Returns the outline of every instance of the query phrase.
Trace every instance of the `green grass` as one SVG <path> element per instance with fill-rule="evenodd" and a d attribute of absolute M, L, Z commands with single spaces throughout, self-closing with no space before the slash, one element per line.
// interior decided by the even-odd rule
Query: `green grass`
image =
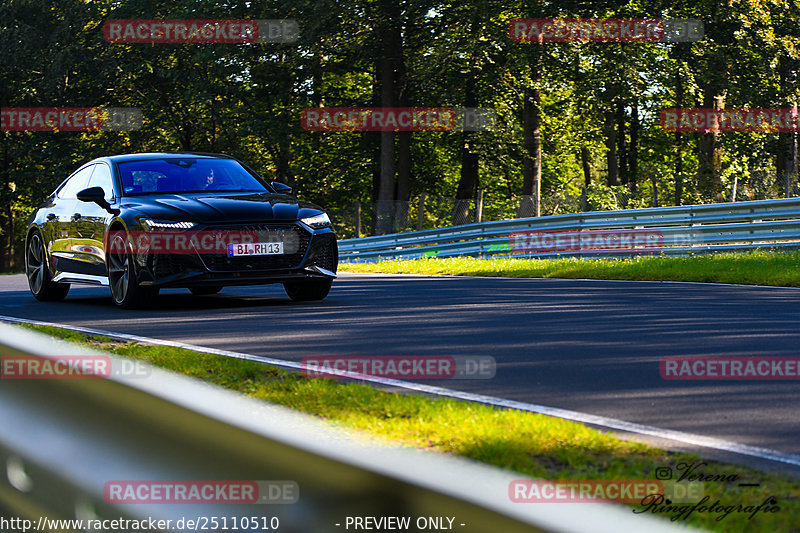
<path fill-rule="evenodd" d="M 640 257 L 629 259 L 614 259 L 588 260 L 571 258 L 557 259 L 492 259 L 458 258 L 384 261 L 375 263 L 341 263 L 338 270 L 349 272 L 372 272 L 406 274 L 517 277 L 634 280 L 679 281 L 750 284 L 800 287 L 800 252 L 772 252 L 765 249 L 750 252 L 718 254 L 687 257 Z"/>
<path fill-rule="evenodd" d="M 300 374 L 253 362 L 169 347 L 120 342 L 55 328 L 33 327 L 47 334 L 86 344 L 121 356 L 143 361 L 235 391 L 250 397 L 282 405 L 317 416 L 335 425 L 406 445 L 462 456 L 530 476 L 546 479 L 654 479 L 654 468 L 699 460 L 694 456 L 667 452 L 644 444 L 625 441 L 577 423 L 533 413 L 510 410 L 450 399 L 442 399 L 380 391 L 366 385 L 327 379 L 309 379 Z M 718 497 L 724 505 L 757 505 L 770 496 L 777 498 L 780 511 L 747 520 L 745 515 L 735 513 L 718 522 L 714 514 L 694 514 L 685 522 L 716 531 L 800 531 L 800 482 L 787 476 L 765 473 L 741 467 L 708 461 L 706 473 L 739 475 L 739 481 L 722 483 L 706 482 L 704 489 L 711 503 Z M 758 488 L 740 488 L 738 482 L 762 483 Z"/>

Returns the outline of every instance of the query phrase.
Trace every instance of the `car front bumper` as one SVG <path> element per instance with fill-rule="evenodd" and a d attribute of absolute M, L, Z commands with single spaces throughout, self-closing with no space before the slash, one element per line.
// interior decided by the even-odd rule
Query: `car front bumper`
<path fill-rule="evenodd" d="M 338 262 L 338 250 L 335 234 L 328 228 L 313 230 L 301 223 L 276 225 L 269 224 L 270 228 L 279 227 L 281 231 L 289 231 L 295 245 L 287 254 L 279 256 L 253 256 L 233 258 L 220 254 L 173 254 L 144 252 L 136 255 L 137 277 L 140 285 L 167 288 L 183 288 L 209 286 L 253 285 L 319 279 L 335 279 Z M 252 225 L 242 227 L 252 228 Z"/>

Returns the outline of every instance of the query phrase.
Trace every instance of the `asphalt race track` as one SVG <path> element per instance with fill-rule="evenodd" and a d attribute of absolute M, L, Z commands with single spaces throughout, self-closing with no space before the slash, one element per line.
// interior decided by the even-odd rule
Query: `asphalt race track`
<path fill-rule="evenodd" d="M 227 288 L 219 295 L 195 298 L 185 290 L 164 290 L 155 309 L 131 311 L 114 308 L 107 288 L 74 286 L 64 303 L 39 303 L 30 295 L 24 275 L 0 276 L 0 315 L 97 328 L 297 361 L 311 355 L 492 355 L 498 363 L 495 379 L 426 382 L 432 385 L 573 410 L 792 453 L 800 455 L 800 381 L 665 381 L 659 374 L 659 359 L 665 356 L 727 355 L 732 356 L 798 356 L 800 299 L 799 289 L 674 283 L 364 275 L 344 274 L 336 281 L 329 297 L 321 303 L 292 304 L 279 285 Z"/>

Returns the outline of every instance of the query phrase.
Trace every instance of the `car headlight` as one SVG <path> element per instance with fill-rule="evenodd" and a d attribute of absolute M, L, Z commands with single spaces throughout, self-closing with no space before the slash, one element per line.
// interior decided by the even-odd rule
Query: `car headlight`
<path fill-rule="evenodd" d="M 194 227 L 196 223 L 190 222 L 169 221 L 163 220 L 158 220 L 146 218 L 141 218 L 140 222 L 145 229 L 149 231 L 182 231 L 190 229 Z"/>
<path fill-rule="evenodd" d="M 331 226 L 331 221 L 326 213 L 322 213 L 314 216 L 301 219 L 301 223 L 302 222 L 312 228 L 317 229 Z"/>

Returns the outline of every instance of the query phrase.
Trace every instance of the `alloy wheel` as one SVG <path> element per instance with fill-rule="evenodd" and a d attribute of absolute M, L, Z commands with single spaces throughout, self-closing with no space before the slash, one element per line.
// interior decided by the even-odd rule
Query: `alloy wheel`
<path fill-rule="evenodd" d="M 130 269 L 130 257 L 127 253 L 126 239 L 120 234 L 116 234 L 112 239 L 110 248 L 112 251 L 109 255 L 109 265 L 108 270 L 110 289 L 115 302 L 119 303 L 124 301 L 128 293 L 130 284 L 130 279 L 129 275 Z"/>
<path fill-rule="evenodd" d="M 44 251 L 41 238 L 38 234 L 34 234 L 30 240 L 26 257 L 26 273 L 31 291 L 35 294 L 39 294 L 45 281 L 45 270 L 46 266 L 44 258 Z"/>

